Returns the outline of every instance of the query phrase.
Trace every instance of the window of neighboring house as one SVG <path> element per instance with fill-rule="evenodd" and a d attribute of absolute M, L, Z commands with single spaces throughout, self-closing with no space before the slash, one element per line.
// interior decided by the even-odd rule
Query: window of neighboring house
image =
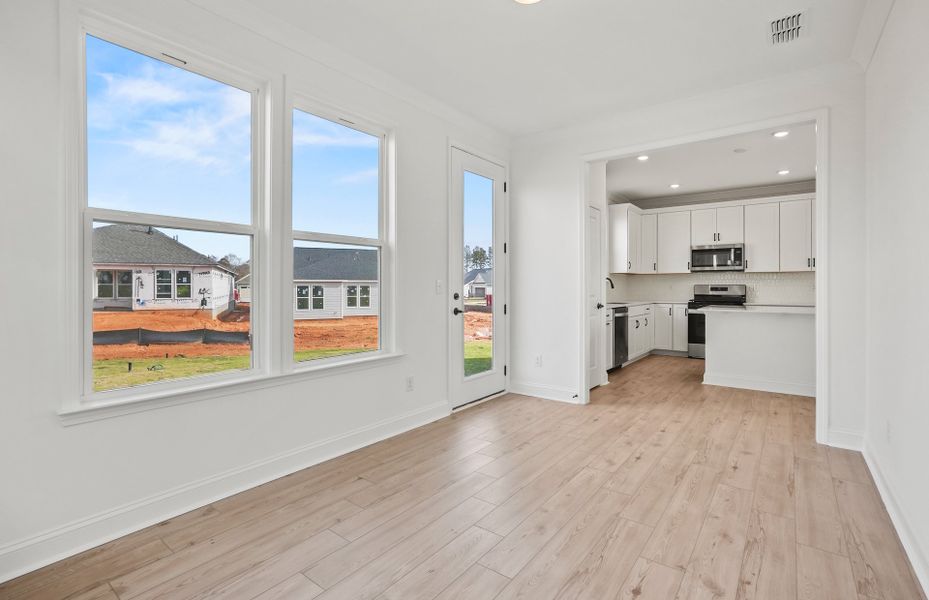
<path fill-rule="evenodd" d="M 197 263 L 220 262 L 231 269 L 249 267 L 255 237 L 253 183 L 261 162 L 253 159 L 253 129 L 260 123 L 255 110 L 261 84 L 192 56 L 186 57 L 155 42 L 133 50 L 88 33 L 84 38 L 84 137 L 86 141 L 86 198 L 82 197 L 80 222 L 87 223 L 81 235 L 91 238 L 84 264 L 107 262 L 144 265 L 184 265 L 188 256 Z M 201 290 L 193 290 L 193 268 L 156 268 L 136 275 L 130 270 L 97 271 L 94 292 L 97 297 L 136 298 L 132 313 L 107 315 L 107 329 L 137 329 L 154 333 L 147 339 L 139 338 L 139 345 L 94 345 L 95 336 L 87 336 L 91 359 L 84 364 L 84 400 L 93 400 L 97 392 L 117 393 L 109 398 L 132 397 L 124 388 L 157 384 L 167 390 L 184 389 L 189 384 L 172 381 L 252 368 L 252 339 L 262 343 L 254 333 L 248 312 L 227 323 L 218 319 L 235 308 L 230 277 L 215 277 Z M 202 311 L 197 329 L 223 331 L 224 345 L 198 341 L 197 356 L 188 356 L 174 344 L 189 343 L 189 338 L 175 334 L 192 329 L 189 316 L 159 309 L 160 300 L 192 299 L 196 292 Z M 104 322 L 93 313 L 94 331 Z M 89 313 L 93 307 L 84 302 L 84 310 Z"/>
<path fill-rule="evenodd" d="M 309 286 L 305 285 L 297 285 L 296 288 L 297 310 L 308 310 L 310 301 L 309 300 Z"/>
<path fill-rule="evenodd" d="M 191 298 L 191 270 L 177 270 L 175 273 L 175 278 L 176 286 L 175 291 L 177 299 L 187 299 Z"/>
<path fill-rule="evenodd" d="M 133 272 L 124 270 L 125 271 L 117 271 L 117 298 L 122 299 L 131 299 L 133 296 Z"/>
<path fill-rule="evenodd" d="M 114 297 L 114 284 L 113 271 L 108 271 L 98 270 L 96 273 L 96 298 L 108 299 Z"/>
<path fill-rule="evenodd" d="M 359 306 L 365 308 L 370 307 L 370 286 L 366 285 L 362 285 L 360 287 L 360 291 Z"/>
<path fill-rule="evenodd" d="M 170 299 L 173 297 L 172 274 L 172 270 L 156 270 L 156 299 Z"/>
<path fill-rule="evenodd" d="M 299 104 L 292 112 L 292 215 L 294 246 L 294 279 L 337 281 L 365 279 L 381 282 L 384 253 L 387 249 L 383 210 L 386 189 L 384 175 L 386 136 L 384 132 L 358 124 L 358 120 L 341 118 L 337 115 L 326 116 L 305 110 Z M 294 358 L 297 362 L 379 350 L 381 346 L 382 318 L 379 314 L 370 316 L 339 314 L 320 322 L 294 321 Z M 344 308 L 370 307 L 370 286 L 345 286 Z M 325 308 L 324 285 L 312 286 L 312 308 L 320 311 Z"/>
<path fill-rule="evenodd" d="M 354 308 L 358 306 L 358 286 L 354 285 L 351 285 L 346 288 L 347 291 L 346 296 L 346 306 L 350 308 Z"/>

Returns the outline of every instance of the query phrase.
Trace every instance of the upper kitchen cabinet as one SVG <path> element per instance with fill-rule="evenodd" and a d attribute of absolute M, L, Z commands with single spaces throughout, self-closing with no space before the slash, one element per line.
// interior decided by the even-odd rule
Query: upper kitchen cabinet
<path fill-rule="evenodd" d="M 783 202 L 779 203 L 780 238 L 780 271 L 784 272 L 793 271 L 813 271 L 813 215 L 812 211 L 813 203 L 812 199 L 805 199 Z"/>
<path fill-rule="evenodd" d="M 686 211 L 662 213 L 657 215 L 657 273 L 689 273 L 690 267 L 691 235 L 691 211 Z"/>
<path fill-rule="evenodd" d="M 658 273 L 658 267 L 657 257 L 658 247 L 658 215 L 654 214 L 643 214 L 641 223 L 642 227 L 641 240 L 641 259 L 639 273 Z"/>
<path fill-rule="evenodd" d="M 732 206 L 720 208 L 700 209 L 691 211 L 691 237 L 692 245 L 696 246 L 711 245 L 723 243 L 743 243 L 743 206 Z"/>
<path fill-rule="evenodd" d="M 744 208 L 744 244 L 745 272 L 776 272 L 780 270 L 780 244 L 779 203 L 748 205 Z"/>
<path fill-rule="evenodd" d="M 609 268 L 611 273 L 634 273 L 641 272 L 642 259 L 641 255 L 642 217 L 640 210 L 631 204 L 614 204 L 609 206 Z"/>

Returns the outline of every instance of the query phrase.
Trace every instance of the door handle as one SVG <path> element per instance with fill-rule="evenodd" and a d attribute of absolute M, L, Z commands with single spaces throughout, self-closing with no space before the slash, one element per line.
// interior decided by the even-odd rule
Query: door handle
<path fill-rule="evenodd" d="M 463 313 L 464 311 L 459 309 L 458 307 L 455 307 L 452 312 L 456 316 Z"/>
<path fill-rule="evenodd" d="M 604 306 L 603 304 L 598 302 L 596 305 L 597 310 L 598 309 L 602 309 Z"/>

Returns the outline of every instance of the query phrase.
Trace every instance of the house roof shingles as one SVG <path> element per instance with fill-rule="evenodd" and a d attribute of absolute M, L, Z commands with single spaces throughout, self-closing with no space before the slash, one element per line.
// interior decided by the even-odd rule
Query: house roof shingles
<path fill-rule="evenodd" d="M 294 280 L 327 281 L 377 281 L 379 272 L 377 250 L 371 249 L 323 248 L 307 248 L 295 247 L 294 252 Z"/>
<path fill-rule="evenodd" d="M 93 264 L 136 265 L 169 265 L 214 266 L 227 270 L 212 259 L 179 242 L 155 228 L 144 226 L 118 224 L 93 228 Z M 379 271 L 377 249 L 311 248 L 295 247 L 294 252 L 294 280 L 332 281 L 377 281 Z"/>
<path fill-rule="evenodd" d="M 93 228 L 93 263 L 98 264 L 143 265 L 162 265 L 219 266 L 216 261 L 194 250 L 155 228 L 144 226 L 116 224 Z"/>
<path fill-rule="evenodd" d="M 473 269 L 467 272 L 464 277 L 463 285 L 468 285 L 480 277 L 485 284 L 492 285 L 493 281 L 493 268 L 480 268 L 478 269 Z"/>

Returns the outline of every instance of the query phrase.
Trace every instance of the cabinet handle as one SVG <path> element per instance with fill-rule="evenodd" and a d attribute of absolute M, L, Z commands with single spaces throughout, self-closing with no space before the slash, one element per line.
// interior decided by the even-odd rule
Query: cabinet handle
<path fill-rule="evenodd" d="M 748 269 L 749 261 L 746 259 L 744 262 L 744 267 L 746 270 Z"/>
<path fill-rule="evenodd" d="M 644 320 L 644 326 L 648 327 L 648 320 L 646 317 Z"/>
<path fill-rule="evenodd" d="M 636 322 L 635 328 L 637 329 L 639 328 L 639 324 L 640 324 L 638 319 L 636 319 L 635 324 Z"/>
<path fill-rule="evenodd" d="M 687 263 L 687 269 L 689 272 L 691 268 L 691 264 L 689 260 Z"/>
<path fill-rule="evenodd" d="M 669 307 L 669 316 L 672 316 L 672 308 Z"/>
<path fill-rule="evenodd" d="M 657 262 L 653 263 L 653 270 L 656 271 L 657 271 L 657 263 L 655 263 Z"/>
<path fill-rule="evenodd" d="M 812 265 L 811 264 L 811 258 L 808 258 L 808 267 L 809 269 Z"/>
<path fill-rule="evenodd" d="M 815 268 L 816 266 L 816 259 L 817 258 L 813 257 L 812 262 L 812 267 Z"/>
<path fill-rule="evenodd" d="M 631 261 L 629 261 L 628 264 L 628 269 L 631 270 Z"/>

